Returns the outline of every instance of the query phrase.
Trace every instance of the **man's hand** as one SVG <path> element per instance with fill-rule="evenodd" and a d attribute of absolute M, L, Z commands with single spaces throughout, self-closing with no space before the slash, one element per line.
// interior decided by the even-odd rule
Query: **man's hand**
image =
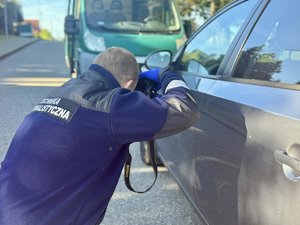
<path fill-rule="evenodd" d="M 155 69 L 140 73 L 139 75 L 139 79 L 146 78 L 151 79 L 149 80 L 155 81 L 158 85 L 158 91 L 161 87 L 161 86 L 158 75 L 160 70 L 160 67 L 159 69 Z"/>

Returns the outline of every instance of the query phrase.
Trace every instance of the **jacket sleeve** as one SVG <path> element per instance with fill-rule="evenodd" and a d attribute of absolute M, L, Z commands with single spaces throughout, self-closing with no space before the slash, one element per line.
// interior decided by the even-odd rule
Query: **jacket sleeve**
<path fill-rule="evenodd" d="M 166 137 L 180 132 L 190 127 L 199 119 L 200 115 L 197 105 L 184 81 L 173 71 L 168 71 L 163 73 L 160 77 L 162 88 L 164 95 L 160 98 L 151 99 L 139 91 L 131 91 L 127 89 L 118 89 L 115 93 L 112 99 L 110 109 L 111 130 L 115 141 L 124 144 L 139 141 L 144 141 Z"/>

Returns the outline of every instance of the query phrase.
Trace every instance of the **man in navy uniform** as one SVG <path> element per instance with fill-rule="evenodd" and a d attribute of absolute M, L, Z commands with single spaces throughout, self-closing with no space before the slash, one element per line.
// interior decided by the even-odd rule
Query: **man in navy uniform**
<path fill-rule="evenodd" d="M 63 225 L 69 224 L 88 225 L 100 223 L 104 216 L 105 210 L 114 191 L 123 167 L 130 143 L 166 137 L 184 130 L 193 125 L 199 117 L 198 107 L 193 99 L 185 82 L 173 71 L 166 71 L 161 74 L 156 70 L 151 70 L 141 74 L 140 77 L 146 77 L 155 81 L 162 85 L 163 97 L 151 99 L 139 91 L 134 91 L 139 78 L 138 65 L 134 56 L 123 48 L 112 47 L 99 54 L 87 72 L 55 89 L 36 106 L 31 113 L 27 115 L 15 134 L 0 171 L 0 225 L 36 224 Z"/>

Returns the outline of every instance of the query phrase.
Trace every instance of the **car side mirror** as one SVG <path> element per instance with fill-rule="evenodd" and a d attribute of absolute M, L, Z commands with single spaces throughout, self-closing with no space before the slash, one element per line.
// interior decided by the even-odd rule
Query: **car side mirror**
<path fill-rule="evenodd" d="M 161 68 L 165 67 L 169 65 L 171 61 L 172 53 L 168 50 L 159 50 L 161 51 L 156 51 L 151 53 L 148 55 L 146 60 L 145 63 L 146 68 L 150 70 L 151 69 Z"/>
<path fill-rule="evenodd" d="M 192 22 L 187 20 L 185 20 L 184 23 L 183 27 L 184 26 L 185 33 L 187 38 L 189 38 L 192 34 Z"/>
<path fill-rule="evenodd" d="M 185 68 L 184 70 L 188 72 L 195 73 L 201 75 L 208 75 L 209 73 L 205 67 L 199 62 L 194 59 L 189 59 L 185 64 Z"/>
<path fill-rule="evenodd" d="M 69 35 L 73 35 L 77 33 L 77 24 L 76 24 L 78 20 L 75 19 L 73 15 L 67 15 L 65 18 L 64 30 L 65 34 Z"/>

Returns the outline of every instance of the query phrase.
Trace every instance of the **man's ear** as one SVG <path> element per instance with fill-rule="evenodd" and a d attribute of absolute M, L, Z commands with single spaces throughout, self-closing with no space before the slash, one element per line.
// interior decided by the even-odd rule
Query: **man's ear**
<path fill-rule="evenodd" d="M 133 83 L 136 83 L 132 80 L 128 80 L 130 81 L 125 82 L 122 84 L 121 85 L 122 88 L 126 88 L 131 90 L 132 92 L 135 88 L 136 84 Z"/>

